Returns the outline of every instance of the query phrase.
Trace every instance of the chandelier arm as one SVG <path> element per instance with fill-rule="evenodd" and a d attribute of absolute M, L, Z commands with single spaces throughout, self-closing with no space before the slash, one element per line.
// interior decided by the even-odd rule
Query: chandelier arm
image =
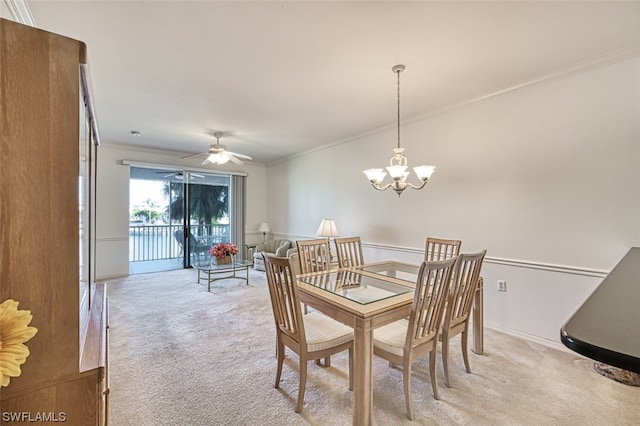
<path fill-rule="evenodd" d="M 417 189 L 417 190 L 421 189 L 427 184 L 427 180 L 422 180 L 422 182 L 421 184 L 417 186 L 412 184 L 408 182 L 405 182 L 407 186 L 412 188 L 413 189 Z"/>
<path fill-rule="evenodd" d="M 373 187 L 377 190 L 381 191 L 385 191 L 388 189 L 392 186 L 392 183 L 389 183 L 385 185 L 380 185 L 376 183 L 371 182 L 372 187 Z"/>

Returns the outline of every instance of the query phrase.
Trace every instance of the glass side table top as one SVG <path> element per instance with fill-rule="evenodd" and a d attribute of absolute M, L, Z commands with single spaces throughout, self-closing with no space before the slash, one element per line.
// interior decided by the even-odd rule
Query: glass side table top
<path fill-rule="evenodd" d="M 218 271 L 240 269 L 247 268 L 253 265 L 253 263 L 249 261 L 242 259 L 233 259 L 231 263 L 225 264 L 218 264 L 214 263 L 212 259 L 208 259 L 205 261 L 201 261 L 193 262 L 192 264 L 195 268 L 206 271 L 209 270 L 214 271 Z"/>
<path fill-rule="evenodd" d="M 338 270 L 323 274 L 297 277 L 302 282 L 340 296 L 363 305 L 387 299 L 401 294 L 413 292 L 414 288 L 409 285 L 404 285 L 389 281 L 384 279 L 384 277 L 377 278 L 363 274 L 359 271 L 355 270 Z"/>

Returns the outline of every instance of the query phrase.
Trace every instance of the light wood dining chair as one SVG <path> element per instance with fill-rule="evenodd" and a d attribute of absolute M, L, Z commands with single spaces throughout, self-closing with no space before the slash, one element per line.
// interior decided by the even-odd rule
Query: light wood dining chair
<path fill-rule="evenodd" d="M 459 254 L 461 246 L 461 241 L 459 240 L 443 239 L 431 237 L 427 237 L 426 242 L 424 260 L 427 261 L 437 261 L 454 258 Z"/>
<path fill-rule="evenodd" d="M 320 238 L 322 239 L 300 240 L 296 241 L 298 260 L 298 264 L 295 272 L 302 274 L 325 271 L 329 270 L 331 258 L 329 238 Z M 324 359 L 324 367 L 331 367 L 331 360 L 329 356 Z M 303 310 L 304 314 L 308 314 L 309 310 L 307 305 L 303 303 Z M 319 359 L 315 361 L 318 366 L 322 365 Z"/>
<path fill-rule="evenodd" d="M 334 238 L 337 253 L 339 268 L 357 266 L 364 264 L 364 259 L 361 239 L 358 235 L 354 237 L 350 237 Z"/>
<path fill-rule="evenodd" d="M 303 274 L 313 272 L 329 271 L 330 259 L 329 241 L 326 237 L 321 239 L 301 240 L 296 241 L 300 266 L 300 273 Z"/>
<path fill-rule="evenodd" d="M 450 387 L 449 366 L 449 340 L 461 333 L 461 346 L 466 372 L 471 373 L 468 357 L 468 337 L 470 326 L 471 309 L 480 278 L 481 269 L 486 250 L 476 253 L 460 254 L 454 270 L 440 338 L 442 342 L 442 355 L 446 387 Z"/>
<path fill-rule="evenodd" d="M 277 370 L 275 388 L 279 388 L 286 346 L 299 355 L 299 364 L 300 378 L 298 396 L 295 412 L 299 413 L 302 408 L 305 391 L 307 374 L 307 364 L 309 360 L 318 360 L 345 350 L 349 350 L 349 389 L 352 390 L 353 381 L 352 377 L 353 361 L 353 329 L 318 312 L 313 312 L 303 316 L 296 280 L 288 258 L 263 255 L 265 265 L 267 280 L 276 327 L 277 345 Z"/>
<path fill-rule="evenodd" d="M 409 319 L 403 319 L 381 327 L 374 330 L 374 354 L 388 360 L 391 365 L 398 364 L 403 365 L 403 379 L 405 399 L 408 419 L 413 420 L 413 414 L 411 392 L 411 373 L 413 361 L 429 353 L 429 365 L 431 382 L 435 399 L 439 399 L 436 372 L 436 362 L 438 337 L 441 330 L 444 311 L 451 280 L 452 273 L 456 259 L 449 259 L 444 261 L 424 262 L 420 267 Z"/>

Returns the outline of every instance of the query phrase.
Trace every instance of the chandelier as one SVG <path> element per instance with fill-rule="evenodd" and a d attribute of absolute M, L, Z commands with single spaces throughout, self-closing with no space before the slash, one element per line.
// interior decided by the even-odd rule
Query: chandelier
<path fill-rule="evenodd" d="M 405 70 L 405 65 L 397 65 L 392 68 L 393 72 L 397 74 L 397 148 L 393 149 L 394 154 L 390 160 L 390 165 L 386 167 L 389 174 L 393 181 L 383 185 L 383 181 L 387 173 L 381 168 L 377 168 L 369 169 L 364 171 L 372 186 L 377 190 L 384 191 L 391 188 L 400 196 L 407 187 L 415 189 L 420 189 L 425 186 L 429 178 L 435 170 L 435 166 L 420 166 L 412 168 L 421 182 L 418 186 L 405 181 L 409 174 L 406 170 L 407 168 L 407 159 L 404 154 L 404 148 L 400 148 L 400 73 Z"/>

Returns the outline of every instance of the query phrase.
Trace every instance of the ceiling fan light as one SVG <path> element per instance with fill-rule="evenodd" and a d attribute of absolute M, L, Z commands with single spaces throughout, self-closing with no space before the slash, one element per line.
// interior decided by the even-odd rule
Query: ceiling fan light
<path fill-rule="evenodd" d="M 218 154 L 219 158 L 217 159 L 216 164 L 224 164 L 228 162 L 229 160 L 229 158 L 228 157 L 221 154 Z"/>
<path fill-rule="evenodd" d="M 214 164 L 223 164 L 229 161 L 228 157 L 220 153 L 211 153 L 207 159 L 208 161 Z"/>

